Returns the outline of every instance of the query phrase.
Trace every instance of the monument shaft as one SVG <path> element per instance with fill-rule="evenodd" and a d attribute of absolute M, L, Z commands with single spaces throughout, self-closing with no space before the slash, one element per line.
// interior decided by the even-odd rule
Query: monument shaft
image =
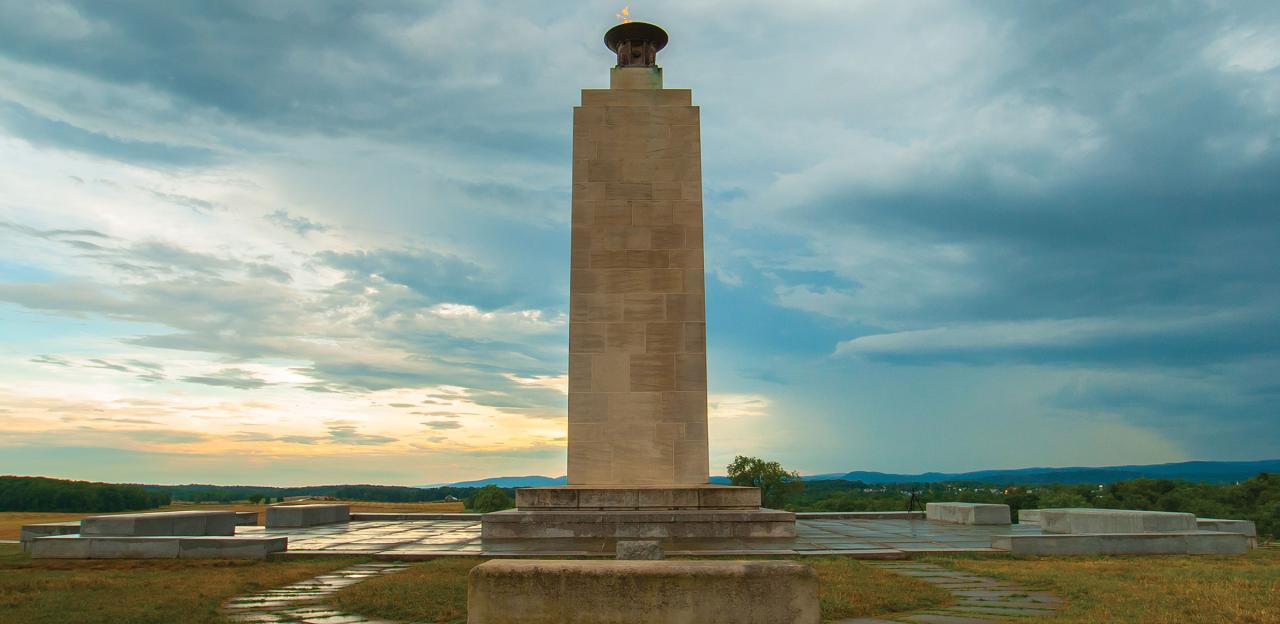
<path fill-rule="evenodd" d="M 610 89 L 583 89 L 581 106 L 574 108 L 568 439 L 568 484 L 573 485 L 633 485 L 706 484 L 709 476 L 708 456 L 702 199 L 698 108 L 692 105 L 690 89 L 663 89 L 661 69 L 654 66 L 613 67 Z"/>

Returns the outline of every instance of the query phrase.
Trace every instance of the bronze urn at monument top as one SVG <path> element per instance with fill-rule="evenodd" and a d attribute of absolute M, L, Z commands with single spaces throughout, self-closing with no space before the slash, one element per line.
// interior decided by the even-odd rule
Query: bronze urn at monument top
<path fill-rule="evenodd" d="M 493 539 L 588 537 L 714 538 L 790 537 L 795 535 L 794 514 L 760 508 L 759 489 L 709 484 L 700 117 L 689 89 L 665 89 L 656 56 L 668 43 L 667 33 L 655 25 L 629 21 L 606 32 L 605 45 L 617 57 L 608 89 L 584 89 L 573 118 L 568 437 L 568 486 L 517 489 L 517 509 L 483 515 L 481 537 Z"/>

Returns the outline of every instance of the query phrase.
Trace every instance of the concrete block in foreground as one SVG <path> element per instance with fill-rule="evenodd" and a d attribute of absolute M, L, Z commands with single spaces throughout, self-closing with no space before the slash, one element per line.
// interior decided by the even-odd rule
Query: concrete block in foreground
<path fill-rule="evenodd" d="M 230 536 L 234 534 L 237 523 L 235 511 L 175 511 L 94 516 L 82 519 L 79 533 L 84 536 L 140 537 L 149 536 Z"/>
<path fill-rule="evenodd" d="M 989 504 L 954 502 L 926 503 L 926 516 L 928 520 L 955 524 L 976 525 L 990 525 L 1011 524 L 1010 509 L 1008 505 L 1000 504 Z"/>
<path fill-rule="evenodd" d="M 1041 520 L 1041 510 L 1037 509 L 1022 509 L 1017 512 L 1017 519 L 1019 524 L 1039 524 Z"/>
<path fill-rule="evenodd" d="M 236 516 L 236 526 L 255 526 L 259 524 L 259 513 L 251 511 L 241 511 L 235 512 Z"/>
<path fill-rule="evenodd" d="M 1108 555 L 1159 555 L 1168 554 L 1223 555 L 1244 554 L 1249 548 L 1247 536 L 1238 533 L 1194 532 L 1141 533 L 1010 535 L 992 537 L 992 548 L 1008 551 L 1015 556 L 1085 556 Z"/>
<path fill-rule="evenodd" d="M 1078 508 L 1041 509 L 1041 528 L 1045 533 L 1068 534 L 1121 534 L 1177 532 L 1195 532 L 1197 528 L 1195 515 L 1187 513 Z"/>
<path fill-rule="evenodd" d="M 641 561 L 493 560 L 472 568 L 468 582 L 468 624 L 536 624 L 567 622 L 578 624 L 647 624 L 659 622 L 684 622 L 704 624 L 819 624 L 818 579 L 811 567 L 788 561 Z"/>
<path fill-rule="evenodd" d="M 294 528 L 346 522 L 350 521 L 349 505 L 341 504 L 312 504 L 308 505 L 291 505 L 271 506 L 267 508 L 267 517 L 265 527 L 270 528 Z"/>

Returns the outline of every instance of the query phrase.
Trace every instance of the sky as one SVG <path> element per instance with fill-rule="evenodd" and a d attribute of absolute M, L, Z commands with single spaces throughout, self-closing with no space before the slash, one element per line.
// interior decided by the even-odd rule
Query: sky
<path fill-rule="evenodd" d="M 572 109 L 582 88 L 606 88 L 613 57 L 600 42 L 621 4 L 597 2 L 62 1 L 0 0 L 0 473 L 130 482 L 290 485 L 336 483 L 426 484 L 502 475 L 564 475 Z M 668 88 L 690 88 L 701 110 L 706 242 L 711 463 L 715 475 L 737 454 L 765 457 L 807 474 L 861 470 L 908 472 L 1280 458 L 1280 4 L 1273 2 L 781 2 L 675 1 L 631 3 L 631 17 L 663 25 L 672 41 L 659 56 Z"/>

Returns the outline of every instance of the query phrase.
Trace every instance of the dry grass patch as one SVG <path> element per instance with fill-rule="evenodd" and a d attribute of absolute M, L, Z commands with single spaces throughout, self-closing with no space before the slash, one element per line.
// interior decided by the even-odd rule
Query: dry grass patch
<path fill-rule="evenodd" d="M 407 512 L 430 513 L 459 513 L 464 511 L 464 504 L 460 502 L 407 502 L 401 503 L 387 502 L 347 501 L 304 501 L 290 504 L 331 503 L 349 504 L 352 512 Z M 105 514 L 98 513 L 16 512 L 0 512 L 0 539 L 14 540 L 19 539 L 21 526 L 31 524 L 79 520 L 85 517 Z M 119 512 L 123 513 L 144 513 L 166 511 L 210 511 L 223 510 L 260 512 L 260 521 L 265 520 L 266 505 L 245 503 L 227 504 L 182 503 L 140 512 Z"/>
<path fill-rule="evenodd" d="M 20 622 L 102 624 L 127 622 L 132 624 L 211 623 L 224 621 L 216 609 L 223 601 L 234 596 L 289 584 L 359 562 L 353 558 L 341 558 L 259 561 L 199 560 L 31 560 L 16 546 L 0 544 L 0 622 Z"/>
<path fill-rule="evenodd" d="M 371 617 L 396 620 L 459 623 L 466 622 L 467 575 L 471 568 L 486 560 L 481 558 L 440 558 L 417 565 L 397 574 L 381 577 L 343 589 L 335 597 L 336 607 L 343 611 Z M 826 620 L 870 616 L 942 606 L 953 602 L 947 592 L 927 583 L 868 566 L 850 558 L 830 557 L 826 558 L 807 558 L 800 561 L 813 567 L 820 577 L 820 598 L 823 616 Z"/>
<path fill-rule="evenodd" d="M 932 557 L 931 562 L 966 571 L 1017 582 L 1025 587 L 1048 590 L 1066 599 L 1069 604 L 1054 620 L 1069 622 L 1166 623 L 1218 623 L 1225 622 L 1255 624 L 1280 622 L 1280 550 L 1253 550 L 1248 555 L 1229 557 L 1189 556 L 1079 557 L 1018 559 L 1000 558 Z"/>

